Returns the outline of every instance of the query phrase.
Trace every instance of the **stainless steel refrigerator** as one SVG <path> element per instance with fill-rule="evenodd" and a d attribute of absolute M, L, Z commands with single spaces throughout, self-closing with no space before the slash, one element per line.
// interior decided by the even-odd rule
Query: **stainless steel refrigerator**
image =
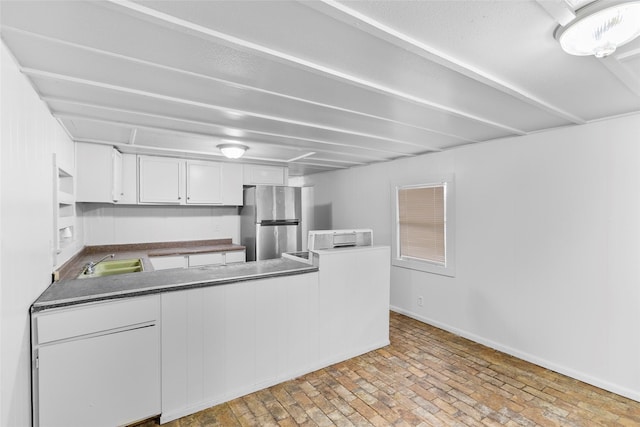
<path fill-rule="evenodd" d="M 297 187 L 275 186 L 256 186 L 245 188 L 244 193 L 244 204 L 241 210 L 241 244 L 246 247 L 246 260 L 251 261 L 279 258 L 283 252 L 293 252 L 301 250 L 302 238 L 301 213 L 301 189 Z"/>

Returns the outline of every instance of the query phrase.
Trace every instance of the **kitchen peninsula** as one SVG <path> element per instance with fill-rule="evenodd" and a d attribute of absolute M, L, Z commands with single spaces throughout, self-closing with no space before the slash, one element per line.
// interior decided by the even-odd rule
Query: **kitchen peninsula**
<path fill-rule="evenodd" d="M 68 279 L 52 284 L 32 306 L 32 336 L 34 425 L 125 425 L 160 415 L 161 422 L 167 422 L 234 398 L 281 382 L 388 344 L 389 247 L 371 247 L 357 250 L 320 254 L 320 263 L 310 264 L 286 258 L 226 265 L 151 271 L 85 279 Z M 339 301 L 345 294 L 367 296 L 365 305 L 354 301 L 359 314 L 354 317 L 346 301 Z M 343 346 L 342 332 L 367 331 L 353 347 Z M 63 396 L 58 392 L 61 388 L 71 391 Z M 383 271 L 371 273 L 377 264 Z M 336 354 L 326 353 L 333 348 Z"/>

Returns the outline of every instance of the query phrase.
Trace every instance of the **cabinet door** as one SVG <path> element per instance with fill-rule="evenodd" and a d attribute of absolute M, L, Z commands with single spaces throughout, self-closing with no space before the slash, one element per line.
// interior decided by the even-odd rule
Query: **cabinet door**
<path fill-rule="evenodd" d="M 179 204 L 183 203 L 184 191 L 184 161 L 179 159 L 147 156 L 139 156 L 139 199 L 140 203 L 162 204 Z"/>
<path fill-rule="evenodd" d="M 134 154 L 122 154 L 122 170 L 121 174 L 122 178 L 122 182 L 120 196 L 117 202 L 119 204 L 137 204 L 138 199 L 137 194 L 137 182 L 138 178 L 137 169 L 137 156 Z"/>
<path fill-rule="evenodd" d="M 229 206 L 243 206 L 243 167 L 241 164 L 233 163 L 223 163 L 222 178 L 223 176 L 222 197 L 222 204 Z"/>
<path fill-rule="evenodd" d="M 114 149 L 112 146 L 96 144 L 82 143 L 76 143 L 76 154 L 77 158 L 76 173 L 76 202 L 85 202 L 113 203 L 113 153 Z"/>
<path fill-rule="evenodd" d="M 160 413 L 160 363 L 158 326 L 151 326 L 44 346 L 39 349 L 38 389 L 39 427 L 58 426 L 106 426 L 125 425 Z"/>
<path fill-rule="evenodd" d="M 222 187 L 222 167 L 220 163 L 211 162 L 187 161 L 186 165 L 187 181 L 187 204 L 222 204 L 222 197 L 221 193 Z"/>
<path fill-rule="evenodd" d="M 112 186 L 112 201 L 117 202 L 120 200 L 123 193 L 123 161 L 122 154 L 113 148 L 112 153 L 112 175 L 113 179 Z"/>

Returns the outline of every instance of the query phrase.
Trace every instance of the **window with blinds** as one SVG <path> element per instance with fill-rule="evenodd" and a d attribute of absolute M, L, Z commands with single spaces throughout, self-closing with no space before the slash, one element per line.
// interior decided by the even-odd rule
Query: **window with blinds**
<path fill-rule="evenodd" d="M 417 187 L 406 187 L 398 189 L 398 230 L 400 258 L 411 258 L 446 265 L 446 224 L 445 205 L 446 184 L 440 184 Z"/>
<path fill-rule="evenodd" d="M 456 220 L 455 207 L 455 176 L 451 174 L 438 174 L 424 177 L 423 182 L 391 182 L 393 211 L 392 222 L 392 257 L 391 262 L 393 266 L 446 276 L 455 277 L 456 268 L 455 243 L 455 224 Z"/>
<path fill-rule="evenodd" d="M 443 265 L 446 265 L 446 184 L 403 187 L 398 188 L 397 200 L 398 204 L 398 223 L 399 255 L 401 259 L 412 259 L 426 261 Z"/>

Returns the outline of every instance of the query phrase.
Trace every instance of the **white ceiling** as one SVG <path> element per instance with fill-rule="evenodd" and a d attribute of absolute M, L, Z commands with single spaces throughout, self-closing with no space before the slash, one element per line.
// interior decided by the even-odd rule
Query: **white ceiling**
<path fill-rule="evenodd" d="M 576 57 L 563 53 L 552 32 L 567 13 L 587 3 L 582 0 L 492 1 L 181 1 L 43 1 L 1 1 L 1 36 L 38 92 L 74 140 L 111 144 L 123 151 L 220 159 L 216 145 L 231 139 L 251 147 L 242 160 L 249 162 L 288 165 L 291 176 L 344 168 L 559 127 L 578 124 L 640 111 L 640 39 L 624 46 L 608 58 Z"/>

